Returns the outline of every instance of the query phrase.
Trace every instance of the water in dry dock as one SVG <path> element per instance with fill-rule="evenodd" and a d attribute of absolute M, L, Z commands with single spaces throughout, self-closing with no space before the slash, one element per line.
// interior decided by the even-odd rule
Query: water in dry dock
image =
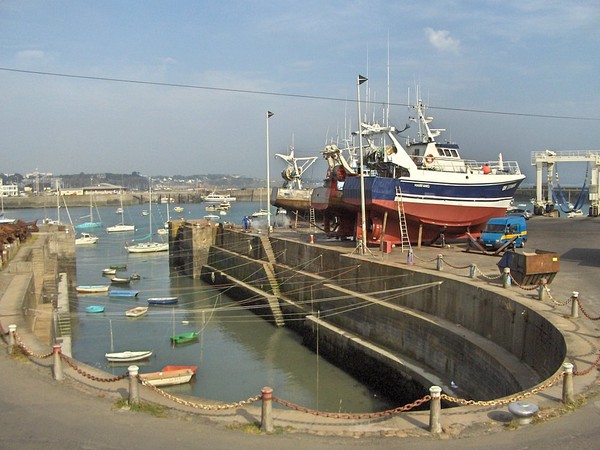
<path fill-rule="evenodd" d="M 148 234 L 149 218 L 142 215 L 143 206 L 126 207 L 125 222 L 136 224 L 136 233 L 107 233 L 101 229 L 90 230 L 101 238 L 96 245 L 77 248 L 77 284 L 97 284 L 110 282 L 102 274 L 102 269 L 113 264 L 125 263 L 128 269 L 120 275 L 138 273 L 142 278 L 130 286 L 140 292 L 136 298 L 113 298 L 106 295 L 79 295 L 71 298 L 73 345 L 73 355 L 76 359 L 116 375 L 122 375 L 130 364 L 117 365 L 106 362 L 104 354 L 111 349 L 111 330 L 114 351 L 135 350 L 151 350 L 155 353 L 148 361 L 138 363 L 141 372 L 156 371 L 166 365 L 199 365 L 197 377 L 189 384 L 165 388 L 171 393 L 227 402 L 236 402 L 257 395 L 263 386 L 272 386 L 277 397 L 314 409 L 345 412 L 367 412 L 378 411 L 401 405 L 385 403 L 382 398 L 357 381 L 301 345 L 298 336 L 286 328 L 277 328 L 233 302 L 208 285 L 170 271 L 167 253 L 128 255 L 123 244 Z M 147 297 L 179 296 L 179 303 L 173 307 L 152 307 L 146 316 L 135 319 L 126 318 L 124 312 L 135 306 L 146 306 Z M 259 203 L 234 203 L 230 213 L 220 218 L 240 225 L 243 216 L 261 208 Z M 49 208 L 45 210 L 10 210 L 11 216 L 27 221 L 47 217 L 56 218 L 56 212 Z M 169 338 L 172 334 L 201 330 L 198 341 L 173 347 Z M 171 213 L 171 217 L 199 218 L 205 216 L 204 204 L 190 204 L 180 213 Z M 121 221 L 114 208 L 100 208 L 99 213 L 105 227 Z M 154 229 L 166 219 L 166 205 L 153 207 Z M 90 212 L 87 208 L 72 208 L 70 214 L 75 224 Z M 85 307 L 90 305 L 105 305 L 105 312 L 100 314 L 85 313 Z M 61 210 L 62 221 L 66 221 L 66 213 Z"/>

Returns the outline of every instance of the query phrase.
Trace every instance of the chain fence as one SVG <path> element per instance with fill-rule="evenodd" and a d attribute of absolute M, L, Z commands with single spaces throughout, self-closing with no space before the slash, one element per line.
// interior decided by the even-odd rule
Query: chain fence
<path fill-rule="evenodd" d="M 403 406 L 373 413 L 339 413 L 314 410 L 273 396 L 273 401 L 285 407 L 304 413 L 327 418 L 359 420 L 382 418 L 409 411 L 432 400 L 431 394 L 425 396 Z M 531 389 L 506 398 L 485 401 L 460 398 L 441 393 L 441 399 L 458 405 L 467 406 L 489 407 L 502 406 L 534 396 L 558 383 L 565 376 L 562 372 L 542 384 Z M 207 411 L 220 411 L 248 406 L 262 399 L 260 394 L 241 401 L 230 403 L 208 404 L 194 402 L 170 394 L 138 376 L 138 382 L 165 398 L 177 404 L 195 409 Z M 600 319 L 600 317 L 593 317 L 583 307 L 577 297 L 572 296 L 564 301 L 559 301 L 552 296 L 546 283 L 542 281 L 530 286 L 520 285 L 511 274 L 510 277 L 512 283 L 520 289 L 527 291 L 542 289 L 549 299 L 557 306 L 565 306 L 574 301 L 587 319 L 595 321 Z M 99 382 L 115 382 L 123 380 L 131 375 L 127 372 L 121 375 L 107 378 L 97 376 L 86 371 L 77 365 L 76 361 L 60 352 L 60 358 L 77 373 L 92 381 Z M 478 273 L 487 280 L 496 280 L 502 278 L 503 274 L 493 276 L 484 274 L 477 265 L 471 264 L 462 266 L 451 264 L 441 256 L 425 261 L 414 254 L 415 258 L 427 263 L 441 260 L 450 267 L 456 270 L 472 269 L 474 273 Z M 38 359 L 47 359 L 55 353 L 42 354 L 36 353 L 26 345 L 15 330 L 12 334 L 19 348 L 28 356 Z M 586 370 L 573 371 L 573 376 L 585 376 L 600 365 L 600 354 Z M 11 332 L 5 331 L 0 322 L 0 334 L 7 335 Z"/>

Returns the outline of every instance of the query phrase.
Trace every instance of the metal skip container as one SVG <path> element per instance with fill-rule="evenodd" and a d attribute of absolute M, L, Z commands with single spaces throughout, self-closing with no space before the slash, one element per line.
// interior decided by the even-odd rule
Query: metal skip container
<path fill-rule="evenodd" d="M 506 251 L 497 264 L 501 273 L 503 273 L 504 268 L 509 267 L 513 279 L 520 285 L 538 285 L 542 279 L 546 279 L 547 284 L 550 284 L 560 269 L 560 258 L 558 253 L 554 252 L 536 249 L 535 252 L 511 251 Z"/>

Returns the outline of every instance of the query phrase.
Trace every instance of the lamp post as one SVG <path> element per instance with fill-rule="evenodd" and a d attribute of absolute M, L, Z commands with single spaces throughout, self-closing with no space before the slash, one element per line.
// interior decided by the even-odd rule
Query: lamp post
<path fill-rule="evenodd" d="M 271 233 L 271 219 L 270 198 L 271 194 L 270 183 L 270 171 L 269 166 L 270 162 L 269 133 L 269 118 L 275 114 L 270 111 L 267 111 L 266 124 L 266 159 L 267 181 L 267 233 Z"/>
<path fill-rule="evenodd" d="M 360 252 L 362 255 L 366 254 L 366 241 L 367 237 L 366 222 L 365 189 L 364 182 L 364 162 L 362 140 L 361 108 L 361 104 L 360 85 L 369 79 L 368 78 L 358 74 L 357 81 L 357 92 L 358 114 L 358 134 L 360 154 L 360 184 L 361 206 L 361 228 L 362 232 Z"/>

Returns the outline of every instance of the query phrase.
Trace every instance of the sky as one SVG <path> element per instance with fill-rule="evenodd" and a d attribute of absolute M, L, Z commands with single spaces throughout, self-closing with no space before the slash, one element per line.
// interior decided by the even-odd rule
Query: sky
<path fill-rule="evenodd" d="M 436 127 L 448 130 L 441 136 L 460 145 L 463 157 L 480 161 L 495 160 L 500 152 L 505 160 L 517 160 L 531 185 L 535 181 L 530 152 L 547 150 L 599 150 L 600 98 L 600 5 L 599 1 L 507 0 L 432 0 L 427 2 L 376 0 L 286 0 L 164 1 L 102 0 L 0 0 L 0 173 L 50 172 L 54 174 L 140 172 L 146 175 L 230 174 L 266 178 L 268 158 L 270 178 L 275 180 L 286 164 L 272 155 L 294 148 L 298 157 L 319 156 L 319 162 L 305 175 L 317 179 L 324 177 L 325 163 L 320 152 L 328 142 L 340 142 L 357 127 L 357 77 L 362 74 L 370 80 L 361 86 L 361 111 L 368 120 L 381 122 L 389 99 L 390 123 L 402 129 L 407 122 L 417 85 Z M 583 180 L 585 167 L 564 165 L 558 167 L 562 184 L 578 184 Z"/>

